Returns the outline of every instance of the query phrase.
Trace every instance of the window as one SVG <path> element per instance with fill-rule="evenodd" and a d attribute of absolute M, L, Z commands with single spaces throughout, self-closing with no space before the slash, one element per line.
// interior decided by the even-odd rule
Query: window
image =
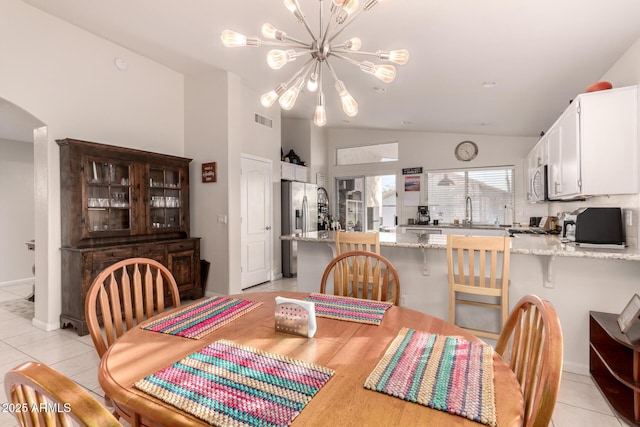
<path fill-rule="evenodd" d="M 386 143 L 363 146 L 344 148 L 338 148 L 336 151 L 336 161 L 337 165 L 349 165 L 398 161 L 398 142 L 389 142 L 391 143 Z"/>
<path fill-rule="evenodd" d="M 477 169 L 464 169 L 431 171 L 426 173 L 427 183 L 427 201 L 432 219 L 437 219 L 444 223 L 451 223 L 457 219 L 461 221 L 467 219 L 480 224 L 496 224 L 511 225 L 513 221 L 513 215 L 515 203 L 514 178 L 514 166 Z M 473 217 L 468 218 L 468 210 Z M 466 202 L 469 197 L 470 203 Z"/>

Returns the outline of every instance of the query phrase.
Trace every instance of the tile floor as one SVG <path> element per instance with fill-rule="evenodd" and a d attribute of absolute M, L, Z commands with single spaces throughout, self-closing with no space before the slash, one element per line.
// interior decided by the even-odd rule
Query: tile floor
<path fill-rule="evenodd" d="M 31 285 L 0 286 L 0 402 L 6 402 L 3 380 L 5 372 L 25 361 L 36 360 L 48 364 L 74 380 L 90 392 L 92 396 L 101 401 L 103 394 L 97 379 L 97 371 L 99 360 L 88 335 L 80 338 L 72 329 L 45 332 L 31 326 L 31 320 L 20 316 L 16 310 L 11 311 L 6 307 L 7 302 L 23 299 L 30 294 Z M 572 426 L 589 427 L 619 427 L 628 425 L 613 415 L 609 407 L 589 377 L 564 372 L 561 387 L 553 418 L 553 427 L 568 427 Z M 288 290 L 295 291 L 297 287 L 295 279 L 284 279 L 253 287 L 244 292 L 250 292 L 270 290 Z M 13 427 L 17 425 L 11 414 L 0 412 L 0 427 Z"/>

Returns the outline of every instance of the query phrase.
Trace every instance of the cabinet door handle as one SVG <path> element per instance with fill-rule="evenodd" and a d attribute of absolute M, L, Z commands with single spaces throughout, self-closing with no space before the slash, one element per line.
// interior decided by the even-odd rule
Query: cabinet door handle
<path fill-rule="evenodd" d="M 266 226 L 265 230 L 266 229 L 267 230 L 271 230 L 271 226 Z"/>
<path fill-rule="evenodd" d="M 115 253 L 111 253 L 112 258 L 113 257 L 116 257 L 118 255 Z"/>

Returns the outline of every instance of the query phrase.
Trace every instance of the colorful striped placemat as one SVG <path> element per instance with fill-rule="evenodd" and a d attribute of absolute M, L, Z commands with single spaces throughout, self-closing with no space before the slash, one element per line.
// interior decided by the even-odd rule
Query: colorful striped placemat
<path fill-rule="evenodd" d="M 379 325 L 385 313 L 393 304 L 389 302 L 374 301 L 356 298 L 317 293 L 312 293 L 305 299 L 315 303 L 315 310 L 317 316 L 349 321 Z"/>
<path fill-rule="evenodd" d="M 173 313 L 159 318 L 144 326 L 143 329 L 195 339 L 198 339 L 247 313 L 255 308 L 259 307 L 263 303 L 253 301 L 224 297 L 211 297 Z"/>
<path fill-rule="evenodd" d="M 219 340 L 197 352 L 135 383 L 137 388 L 209 423 L 218 426 L 288 426 L 320 389 L 334 374 L 333 370 L 311 363 L 264 351 L 225 340 Z"/>
<path fill-rule="evenodd" d="M 496 418 L 493 367 L 493 348 L 486 344 L 470 342 L 460 338 L 440 335 L 403 328 L 391 344 L 384 355 L 365 382 L 365 388 L 384 393 L 433 408 L 461 416 L 491 426 L 496 426 Z"/>

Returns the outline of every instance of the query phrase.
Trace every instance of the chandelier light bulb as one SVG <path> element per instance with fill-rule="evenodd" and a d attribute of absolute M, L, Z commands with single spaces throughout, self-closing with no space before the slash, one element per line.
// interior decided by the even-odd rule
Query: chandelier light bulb
<path fill-rule="evenodd" d="M 341 100 L 343 110 L 349 117 L 353 117 L 357 115 L 358 111 L 358 105 L 356 101 L 350 94 L 347 90 L 343 82 L 337 79 L 335 87 Z"/>
<path fill-rule="evenodd" d="M 264 94 L 260 97 L 260 101 L 262 105 L 266 108 L 271 107 L 280 96 L 286 91 L 287 87 L 285 84 L 281 84 L 273 90 Z"/>
<path fill-rule="evenodd" d="M 357 37 L 353 37 L 346 43 L 346 47 L 350 50 L 355 51 L 359 51 L 362 45 L 362 43 L 361 39 Z"/>
<path fill-rule="evenodd" d="M 223 43 L 226 47 L 237 47 L 246 46 L 247 37 L 244 35 L 231 30 L 224 30 L 221 35 L 221 39 Z"/>
<path fill-rule="evenodd" d="M 349 15 L 356 11 L 359 6 L 359 0 L 345 0 L 342 5 L 342 9 Z"/>
<path fill-rule="evenodd" d="M 283 0 L 284 6 L 295 16 L 298 21 L 302 21 L 303 19 L 302 13 L 299 9 L 297 4 L 295 0 Z"/>
<path fill-rule="evenodd" d="M 390 83 L 394 81 L 396 77 L 396 68 L 391 65 L 375 65 L 373 71 L 373 75 L 385 83 Z"/>
<path fill-rule="evenodd" d="M 380 80 L 386 83 L 390 83 L 394 81 L 396 76 L 396 70 L 394 66 L 390 65 L 376 65 L 368 61 L 362 61 L 360 65 L 361 70 L 365 72 L 373 75 Z"/>
<path fill-rule="evenodd" d="M 295 13 L 298 9 L 295 0 L 283 0 L 284 5 L 291 13 Z"/>
<path fill-rule="evenodd" d="M 326 125 L 327 118 L 326 115 L 326 111 L 324 103 L 324 95 L 321 91 L 318 95 L 318 99 L 316 107 L 314 113 L 314 124 L 319 127 Z"/>
<path fill-rule="evenodd" d="M 285 110 L 291 110 L 295 104 L 296 101 L 301 89 L 304 84 L 304 77 L 298 77 L 295 84 L 285 91 L 283 95 L 280 97 L 279 102 L 280 106 Z"/>
<path fill-rule="evenodd" d="M 404 49 L 399 50 L 395 50 L 390 52 L 377 51 L 376 56 L 381 59 L 390 61 L 399 65 L 403 65 L 407 63 L 409 59 L 409 52 Z"/>
<path fill-rule="evenodd" d="M 269 23 L 265 23 L 262 27 L 262 34 L 265 38 L 273 40 L 278 40 L 282 41 L 286 40 L 286 33 L 277 29 L 276 27 Z"/>
<path fill-rule="evenodd" d="M 288 50 L 286 51 L 276 49 L 270 50 L 267 55 L 267 62 L 270 67 L 275 70 L 282 68 L 287 63 L 296 59 L 295 52 L 294 50 Z"/>
<path fill-rule="evenodd" d="M 316 73 L 312 73 L 307 83 L 307 88 L 310 92 L 314 92 L 317 90 L 318 86 L 318 74 Z"/>

